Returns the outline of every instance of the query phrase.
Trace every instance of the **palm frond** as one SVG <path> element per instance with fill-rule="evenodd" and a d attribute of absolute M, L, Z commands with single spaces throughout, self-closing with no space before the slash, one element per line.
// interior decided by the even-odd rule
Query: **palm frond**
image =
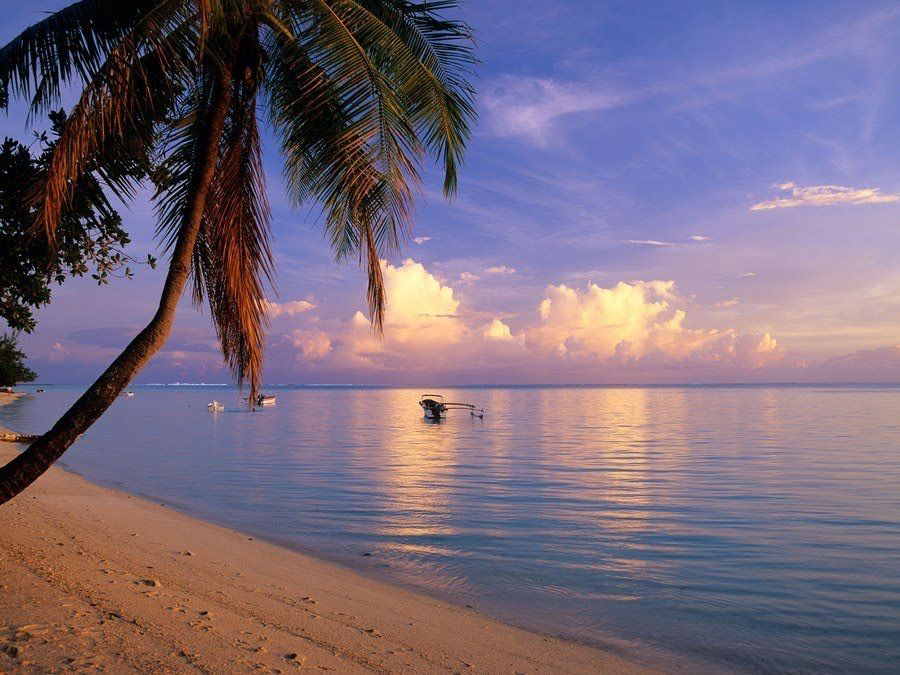
<path fill-rule="evenodd" d="M 35 227 L 51 240 L 61 212 L 70 202 L 74 182 L 84 171 L 98 171 L 115 193 L 127 197 L 131 195 L 133 177 L 123 168 L 135 153 L 146 153 L 154 144 L 155 127 L 166 115 L 176 99 L 186 74 L 190 69 L 190 44 L 193 38 L 189 25 L 186 29 L 183 24 L 151 40 L 137 30 L 125 36 L 112 51 L 87 85 L 62 129 L 51 159 L 46 179 L 34 197 L 39 206 Z M 175 14 L 169 17 L 170 22 L 182 18 Z M 173 9 L 177 9 L 177 2 L 170 0 Z"/>
<path fill-rule="evenodd" d="M 61 85 L 90 81 L 126 36 L 157 34 L 175 6 L 183 4 L 183 0 L 135 0 L 131 3 L 117 0 L 80 0 L 52 14 L 28 28 L 0 49 L 0 91 L 4 96 L 31 97 L 32 114 L 42 114 L 59 104 Z"/>
<path fill-rule="evenodd" d="M 155 191 L 152 198 L 156 208 L 156 236 L 160 238 L 164 249 L 170 249 L 177 239 L 180 229 L 185 223 L 196 183 L 196 169 L 202 150 L 200 146 L 215 90 L 214 78 L 208 70 L 204 69 L 196 73 L 193 80 L 171 110 L 168 123 L 158 141 L 158 159 L 152 175 Z"/>
<path fill-rule="evenodd" d="M 270 210 L 265 195 L 265 180 L 256 110 L 259 56 L 254 52 L 255 40 L 245 40 L 245 50 L 238 60 L 236 71 L 244 73 L 245 78 L 235 78 L 232 104 L 219 152 L 219 158 L 210 188 L 201 231 L 202 246 L 194 260 L 195 302 L 200 302 L 205 291 L 224 356 L 237 381 L 249 383 L 251 401 L 257 395 L 261 381 L 266 323 L 265 286 L 273 283 L 273 265 L 269 243 Z"/>
<path fill-rule="evenodd" d="M 423 152 L 394 90 L 372 62 L 364 46 L 350 30 L 346 9 L 359 11 L 346 3 L 337 10 L 327 2 L 316 0 L 308 6 L 291 6 L 273 27 L 268 46 L 268 99 L 271 119 L 281 140 L 289 189 L 299 203 L 314 198 L 324 206 L 326 231 L 339 260 L 357 254 L 369 271 L 369 303 L 374 325 L 380 329 L 384 305 L 378 250 L 396 250 L 400 236 L 407 226 L 412 204 L 411 186 L 418 183 L 417 159 Z M 374 193 L 382 194 L 382 213 L 372 207 Z"/>
<path fill-rule="evenodd" d="M 474 117 L 473 94 L 465 78 L 474 61 L 469 30 L 463 23 L 442 20 L 438 13 L 455 3 L 415 3 L 397 0 L 275 0 L 267 50 L 270 68 L 267 77 L 270 118 L 281 140 L 288 185 L 297 202 L 316 200 L 324 207 L 326 232 L 339 261 L 357 254 L 368 275 L 368 298 L 373 324 L 381 329 L 385 303 L 380 260 L 397 250 L 410 228 L 414 191 L 420 185 L 419 164 L 426 151 L 434 152 L 443 164 L 447 194 L 455 190 L 457 167 Z"/>
<path fill-rule="evenodd" d="M 464 22 L 443 19 L 438 12 L 455 6 L 457 2 L 419 2 L 372 0 L 353 0 L 373 22 L 377 35 L 376 43 L 380 51 L 384 51 L 383 66 L 402 93 L 410 117 L 426 147 L 438 157 L 444 169 L 444 191 L 449 196 L 456 191 L 458 168 L 475 119 L 474 90 L 469 81 L 477 61 L 474 51 L 474 38 L 470 29 Z"/>
<path fill-rule="evenodd" d="M 366 153 L 386 186 L 385 194 L 390 198 L 384 205 L 393 212 L 394 230 L 388 233 L 389 245 L 396 248 L 404 231 L 408 226 L 412 205 L 412 190 L 420 184 L 418 168 L 424 149 L 416 133 L 400 89 L 390 77 L 378 52 L 386 47 L 381 43 L 386 36 L 382 25 L 351 1 L 313 0 L 308 5 L 313 28 L 299 34 L 299 46 L 327 76 L 351 126 L 354 141 L 364 140 Z M 369 188 L 364 186 L 362 194 L 368 193 Z"/>

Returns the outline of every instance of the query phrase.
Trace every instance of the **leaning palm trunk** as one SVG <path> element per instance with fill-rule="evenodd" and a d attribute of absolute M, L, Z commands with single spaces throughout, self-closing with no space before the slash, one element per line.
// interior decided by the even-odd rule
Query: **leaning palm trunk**
<path fill-rule="evenodd" d="M 150 323 L 140 332 L 106 370 L 51 428 L 23 452 L 0 469 L 0 505 L 14 497 L 38 478 L 105 412 L 152 356 L 165 344 L 172 327 L 178 301 L 182 295 L 190 273 L 191 265 L 217 157 L 218 143 L 231 95 L 230 74 L 223 68 L 215 89 L 213 105 L 206 134 L 204 151 L 197 158 L 195 170 L 195 188 L 173 253 L 157 311 Z"/>
<path fill-rule="evenodd" d="M 266 318 L 266 287 L 274 280 L 258 118 L 263 114 L 277 138 L 290 198 L 298 206 L 316 202 L 323 208 L 325 232 L 339 261 L 357 257 L 369 276 L 367 296 L 374 329 L 381 331 L 385 300 L 380 258 L 396 252 L 409 231 L 414 187 L 419 184 L 420 161 L 429 154 L 443 166 L 445 194 L 452 194 L 474 112 L 474 93 L 467 80 L 475 61 L 469 27 L 440 13 L 454 8 L 451 0 L 78 0 L 24 31 L 0 51 L 0 102 L 15 96 L 30 97 L 32 113 L 44 113 L 59 103 L 62 88 L 83 84 L 81 95 L 62 131 L 36 198 L 35 232 L 53 242 L 57 223 L 72 201 L 72 192 L 82 174 L 93 172 L 122 200 L 133 198 L 138 181 L 147 176 L 154 182 L 158 233 L 173 253 L 158 311 L 150 323 L 51 430 L 0 470 L 0 503 L 12 498 L 40 475 L 99 418 L 169 336 L 177 303 L 190 276 L 195 304 L 207 302 L 225 360 L 239 384 L 248 384 L 251 400 L 261 384 Z"/>

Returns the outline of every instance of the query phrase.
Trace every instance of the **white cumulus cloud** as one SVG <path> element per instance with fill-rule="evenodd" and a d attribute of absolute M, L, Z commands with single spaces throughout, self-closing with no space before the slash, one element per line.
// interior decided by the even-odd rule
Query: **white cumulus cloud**
<path fill-rule="evenodd" d="M 399 266 L 382 263 L 387 302 L 384 319 L 384 339 L 379 338 L 372 332 L 369 320 L 359 311 L 354 315 L 346 335 L 342 339 L 343 349 L 349 359 L 357 363 L 384 366 L 412 366 L 433 363 L 442 348 L 460 342 L 466 328 L 457 315 L 459 304 L 451 287 L 443 284 L 420 263 L 407 259 Z"/>
<path fill-rule="evenodd" d="M 524 345 L 525 334 L 514 335 L 508 325 L 499 319 L 496 318 L 482 328 L 482 336 L 490 340 L 501 342 L 515 342 Z"/>
<path fill-rule="evenodd" d="M 671 307 L 668 298 L 674 296 L 674 285 L 670 282 L 622 282 L 611 288 L 590 284 L 583 291 L 563 285 L 546 287 L 546 296 L 539 306 L 540 322 L 526 331 L 528 347 L 536 353 L 551 357 L 588 363 L 605 363 L 618 366 L 650 365 L 664 367 L 707 365 L 726 365 L 734 367 L 757 368 L 779 360 L 784 352 L 770 335 L 740 335 L 729 329 L 700 330 L 685 327 L 685 311 Z"/>
<path fill-rule="evenodd" d="M 507 363 L 525 356 L 524 333 L 514 334 L 502 320 L 495 319 L 485 325 L 470 321 L 460 313 L 460 302 L 452 287 L 441 282 L 420 263 L 408 259 L 398 266 L 383 261 L 382 266 L 387 300 L 384 321 L 384 336 L 373 333 L 369 319 L 358 310 L 349 321 L 336 329 L 331 335 L 315 334 L 315 345 L 322 345 L 315 355 L 338 365 L 382 370 L 433 371 L 451 370 L 461 364 L 485 363 L 490 364 Z M 307 350 L 311 336 L 306 331 L 294 331 Z M 326 336 L 330 350 L 324 348 Z"/>

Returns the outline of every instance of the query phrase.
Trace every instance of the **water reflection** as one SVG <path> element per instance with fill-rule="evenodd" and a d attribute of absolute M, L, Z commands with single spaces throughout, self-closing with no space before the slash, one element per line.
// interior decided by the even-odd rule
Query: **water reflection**
<path fill-rule="evenodd" d="M 385 393 L 386 405 L 393 413 L 390 423 L 385 425 L 382 443 L 385 452 L 382 467 L 384 474 L 383 486 L 386 511 L 390 517 L 376 530 L 382 535 L 399 538 L 398 546 L 399 550 L 435 552 L 434 538 L 453 535 L 456 531 L 452 524 L 451 496 L 448 486 L 452 483 L 456 441 L 454 435 L 435 421 L 427 420 L 421 415 L 418 424 L 406 424 L 406 412 L 415 404 L 408 390 L 390 390 Z"/>

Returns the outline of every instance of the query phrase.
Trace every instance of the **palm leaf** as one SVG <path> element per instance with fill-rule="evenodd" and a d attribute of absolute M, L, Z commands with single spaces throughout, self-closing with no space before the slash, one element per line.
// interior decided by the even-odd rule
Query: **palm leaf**
<path fill-rule="evenodd" d="M 377 34 L 375 44 L 385 52 L 384 67 L 390 69 L 390 78 L 402 92 L 410 117 L 426 147 L 438 156 L 444 168 L 444 190 L 449 195 L 456 191 L 457 169 L 470 134 L 470 125 L 475 120 L 474 91 L 468 80 L 477 61 L 473 48 L 474 38 L 466 23 L 441 19 L 438 11 L 454 6 L 456 2 L 385 2 L 381 0 L 353 0 L 366 14 Z"/>
<path fill-rule="evenodd" d="M 207 245 L 207 258 L 198 262 L 207 266 L 202 272 L 213 319 L 225 358 L 239 382 L 248 381 L 251 401 L 256 397 L 261 382 L 266 323 L 265 284 L 271 285 L 274 273 L 269 241 L 270 210 L 265 195 L 265 180 L 256 111 L 257 89 L 256 76 L 237 81 L 233 103 L 205 211 L 202 233 Z M 255 70 L 250 62 L 239 62 L 239 71 Z"/>
<path fill-rule="evenodd" d="M 118 196 L 130 196 L 133 175 L 122 168 L 129 165 L 129 160 L 139 161 L 135 153 L 145 153 L 153 144 L 156 124 L 161 121 L 173 104 L 190 64 L 188 59 L 191 34 L 183 25 L 160 35 L 153 31 L 147 32 L 148 15 L 116 45 L 88 83 L 62 129 L 51 159 L 46 179 L 35 196 L 39 208 L 35 226 L 52 241 L 60 214 L 70 201 L 74 183 L 84 171 L 97 170 Z M 168 7 L 172 11 L 167 19 L 170 24 L 180 20 L 178 0 L 169 0 Z"/>
<path fill-rule="evenodd" d="M 135 0 L 129 3 L 116 0 L 80 0 L 50 15 L 45 19 L 29 27 L 0 50 L 0 90 L 5 96 L 32 97 L 32 113 L 43 113 L 58 105 L 61 85 L 74 83 L 79 78 L 83 83 L 92 80 L 105 62 L 126 37 L 142 33 L 160 32 L 160 26 L 178 2 L 155 0 Z"/>

